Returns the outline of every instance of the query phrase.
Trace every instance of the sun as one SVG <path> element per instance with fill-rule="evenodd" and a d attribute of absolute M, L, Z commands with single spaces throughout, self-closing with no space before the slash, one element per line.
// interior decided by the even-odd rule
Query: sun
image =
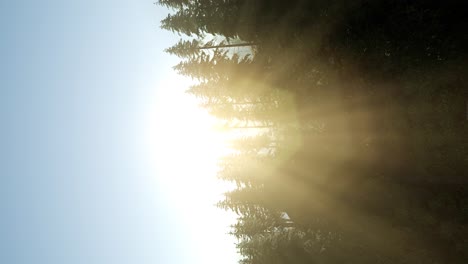
<path fill-rule="evenodd" d="M 212 205 L 226 189 L 226 185 L 216 179 L 218 159 L 229 151 L 227 147 L 228 140 L 226 134 L 216 129 L 218 121 L 203 109 L 199 107 L 196 99 L 184 92 L 189 85 L 191 81 L 178 76 L 170 78 L 164 82 L 165 89 L 158 88 L 153 108 L 149 111 L 145 139 L 146 143 L 159 174 L 158 179 L 159 183 L 172 189 L 170 194 L 182 199 L 186 196 L 196 195 L 196 199 L 202 199 Z"/>
<path fill-rule="evenodd" d="M 176 76 L 168 76 L 158 85 L 156 94 L 145 111 L 145 128 L 142 135 L 143 144 L 154 171 L 154 177 L 151 182 L 156 185 L 155 190 L 162 191 L 172 211 L 187 234 L 186 240 L 191 240 L 194 246 L 191 250 L 196 254 L 199 263 L 218 263 L 227 257 L 234 260 L 238 259 L 235 247 L 235 239 L 227 234 L 229 230 L 229 226 L 235 223 L 236 216 L 230 212 L 226 212 L 213 206 L 222 199 L 222 194 L 232 188 L 231 184 L 218 180 L 216 176 L 219 158 L 229 153 L 228 143 L 230 135 L 217 129 L 219 125 L 217 120 L 199 107 L 196 99 L 185 93 L 192 81 Z"/>

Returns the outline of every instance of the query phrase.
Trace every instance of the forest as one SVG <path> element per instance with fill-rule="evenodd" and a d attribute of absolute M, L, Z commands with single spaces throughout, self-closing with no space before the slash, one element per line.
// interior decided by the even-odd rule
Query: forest
<path fill-rule="evenodd" d="M 165 50 L 181 59 L 174 69 L 180 74 L 191 77 L 195 82 L 186 92 L 198 98 L 200 106 L 221 121 L 225 130 L 238 131 L 238 136 L 231 143 L 232 151 L 220 160 L 218 177 L 235 185 L 218 204 L 220 208 L 236 212 L 238 219 L 229 232 L 236 237 L 241 264 L 312 263 L 322 264 L 337 263 L 422 263 L 468 263 L 468 36 L 465 18 L 468 5 L 465 1 L 343 0 L 158 0 L 156 4 L 166 7 L 169 15 L 161 21 L 161 27 L 180 35 L 180 41 Z"/>

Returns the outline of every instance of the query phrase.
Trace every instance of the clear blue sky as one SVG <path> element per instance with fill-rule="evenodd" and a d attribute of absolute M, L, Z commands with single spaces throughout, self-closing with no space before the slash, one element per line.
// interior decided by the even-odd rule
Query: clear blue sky
<path fill-rule="evenodd" d="M 142 110 L 155 100 L 148 99 L 156 89 L 168 89 L 157 85 L 159 80 L 169 73 L 177 60 L 161 52 L 176 40 L 177 36 L 159 30 L 159 20 L 165 16 L 165 10 L 154 5 L 151 0 L 84 0 L 74 1 L 52 0 L 13 0 L 0 2 L 0 129 L 0 263 L 84 263 L 140 264 L 147 263 L 201 263 L 202 258 L 194 245 L 204 243 L 203 238 L 189 238 L 186 233 L 192 233 L 172 207 L 169 198 L 164 195 L 164 186 L 148 183 L 156 171 L 149 169 L 139 142 L 142 126 Z"/>

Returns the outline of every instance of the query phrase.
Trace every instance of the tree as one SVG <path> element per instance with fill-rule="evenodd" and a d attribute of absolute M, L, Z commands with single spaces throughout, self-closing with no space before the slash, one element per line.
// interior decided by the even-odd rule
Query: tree
<path fill-rule="evenodd" d="M 466 182 L 468 167 L 464 166 L 468 150 L 466 114 L 467 42 L 464 24 L 466 5 L 458 1 L 327 1 L 172 0 L 160 0 L 160 4 L 173 8 L 174 12 L 161 22 L 163 28 L 191 36 L 196 39 L 181 40 L 166 51 L 183 58 L 176 70 L 199 81 L 187 91 L 197 97 L 202 105 L 222 121 L 226 130 L 235 130 L 242 136 L 258 133 L 268 135 L 233 142 L 234 154 L 222 161 L 219 177 L 236 183 L 237 189 L 227 194 L 219 206 L 236 212 L 241 216 L 233 234 L 242 238 L 239 245 L 245 263 L 306 262 L 338 263 L 349 262 L 370 263 L 467 262 L 468 255 L 464 252 L 467 220 L 465 207 L 468 191 L 459 185 Z M 305 245 L 314 236 L 329 237 L 318 231 L 319 227 L 334 234 L 339 233 L 346 243 L 331 239 L 324 254 L 320 245 L 309 251 Z M 294 224 L 296 235 L 286 232 L 273 233 L 278 212 L 287 212 Z M 409 243 L 416 253 L 410 254 L 402 249 Z M 366 230 L 351 223 L 366 223 Z M 307 239 L 298 238 L 305 231 Z M 314 223 L 317 217 L 325 224 Z M 374 238 L 369 233 L 380 234 Z M 295 260 L 291 255 L 301 256 Z"/>
<path fill-rule="evenodd" d="M 196 39 L 188 40 L 184 40 L 182 39 L 173 46 L 164 51 L 182 58 L 197 56 L 201 52 L 204 50 L 215 49 L 220 49 L 218 50 L 224 49 L 244 47 L 252 47 L 257 44 L 251 42 L 247 42 L 231 43 L 230 41 L 224 40 L 215 43 L 215 39 L 213 39 L 204 43 L 200 40 Z"/>
<path fill-rule="evenodd" d="M 189 36 L 193 35 L 200 36 L 205 34 L 222 35 L 231 38 L 237 36 L 234 29 L 237 23 L 239 15 L 239 4 L 244 1 L 201 1 L 182 1 L 184 4 L 180 4 L 181 1 L 165 1 L 161 4 L 179 9 L 174 14 L 170 14 L 160 22 L 163 29 L 170 30 L 174 32 L 182 33 Z"/>

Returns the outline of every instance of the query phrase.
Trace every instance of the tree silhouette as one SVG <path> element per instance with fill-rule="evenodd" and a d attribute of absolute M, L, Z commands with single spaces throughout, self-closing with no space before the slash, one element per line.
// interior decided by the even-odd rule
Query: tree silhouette
<path fill-rule="evenodd" d="M 232 153 L 220 161 L 219 178 L 235 183 L 236 187 L 217 206 L 236 212 L 240 216 L 231 233 L 239 239 L 237 247 L 244 258 L 240 263 L 467 263 L 468 192 L 467 188 L 468 124 L 466 117 L 468 39 L 466 35 L 465 11 L 468 6 L 460 1 L 348 1 L 300 0 L 282 1 L 260 0 L 161 0 L 157 3 L 173 10 L 161 23 L 162 28 L 185 35 L 180 41 L 165 51 L 182 59 L 174 68 L 197 82 L 186 91 L 200 100 L 200 105 L 221 121 L 220 130 L 235 131 L 241 136 L 232 142 Z"/>

